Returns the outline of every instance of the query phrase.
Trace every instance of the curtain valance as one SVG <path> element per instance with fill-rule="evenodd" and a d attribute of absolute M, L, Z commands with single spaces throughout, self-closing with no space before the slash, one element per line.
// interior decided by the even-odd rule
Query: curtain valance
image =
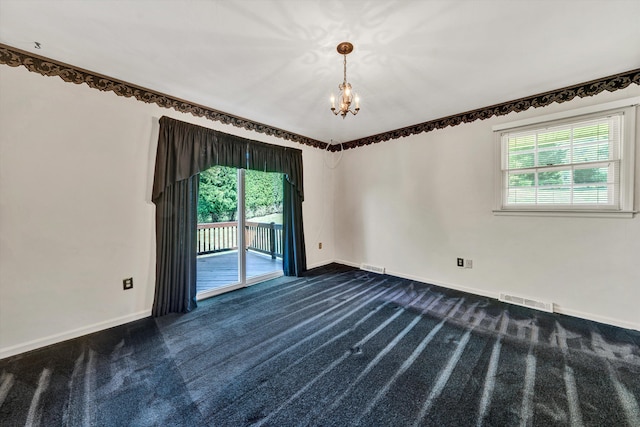
<path fill-rule="evenodd" d="M 295 188 L 300 198 L 304 201 L 302 158 L 302 150 L 267 144 L 184 122 L 164 116 L 159 119 L 160 126 L 152 200 L 155 204 L 167 188 L 175 183 L 189 178 L 215 165 L 258 170 L 266 172 L 277 172 L 285 174 L 287 179 Z"/>

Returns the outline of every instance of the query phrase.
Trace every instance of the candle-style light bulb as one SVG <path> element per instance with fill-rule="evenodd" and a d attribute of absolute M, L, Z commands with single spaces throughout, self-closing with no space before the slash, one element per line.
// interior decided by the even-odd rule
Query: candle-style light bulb
<path fill-rule="evenodd" d="M 360 107 L 360 98 L 356 93 L 355 99 L 355 103 L 356 109 L 359 109 Z"/>
<path fill-rule="evenodd" d="M 332 108 L 335 109 L 335 97 L 332 93 L 330 99 L 330 100 Z"/>

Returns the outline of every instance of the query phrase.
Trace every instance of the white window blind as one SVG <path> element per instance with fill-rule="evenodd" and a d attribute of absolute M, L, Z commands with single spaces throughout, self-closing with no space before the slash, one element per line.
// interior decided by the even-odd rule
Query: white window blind
<path fill-rule="evenodd" d="M 537 121 L 531 119 L 511 125 L 501 125 L 495 129 L 499 146 L 499 173 L 496 177 L 497 204 L 495 212 L 522 212 L 537 213 L 550 212 L 633 213 L 634 156 L 636 111 L 634 105 L 615 108 L 604 104 L 601 109 L 590 107 L 588 113 L 580 111 L 573 115 L 568 111 L 560 116 L 544 117 Z"/>
<path fill-rule="evenodd" d="M 517 132 L 509 132 L 502 135 L 504 183 L 506 187 L 504 204 L 508 206 L 512 205 L 589 207 L 598 206 L 618 207 L 619 200 L 621 123 L 623 119 L 622 113 L 614 115 L 539 129 L 534 129 Z"/>

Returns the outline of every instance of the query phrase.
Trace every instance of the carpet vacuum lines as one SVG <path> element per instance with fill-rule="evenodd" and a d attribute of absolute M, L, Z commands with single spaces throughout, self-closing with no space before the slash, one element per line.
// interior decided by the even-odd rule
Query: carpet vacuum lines
<path fill-rule="evenodd" d="M 246 288 L 241 288 L 242 292 L 235 291 L 223 294 L 198 302 L 198 306 L 201 310 L 196 309 L 186 314 L 174 313 L 156 319 L 157 324 L 165 329 L 180 327 L 183 323 L 188 323 L 202 316 L 206 316 L 211 321 L 229 320 L 230 316 L 234 316 L 243 310 L 248 309 L 256 310 L 262 307 L 268 308 L 274 302 L 293 295 L 324 282 L 335 279 L 332 275 L 327 274 L 319 277 L 298 279 L 275 287 L 271 290 L 264 290 L 260 283 Z M 213 303 L 220 307 L 213 313 L 205 309 Z M 338 275 L 346 275 L 346 271 Z"/>
<path fill-rule="evenodd" d="M 343 306 L 347 304 L 352 300 L 370 291 L 371 288 L 365 288 L 365 289 L 324 310 L 280 332 L 270 336 L 270 338 L 254 343 L 246 345 L 246 348 L 226 357 L 222 359 L 217 359 L 215 363 L 209 365 L 212 369 L 228 363 L 229 358 L 243 357 L 244 353 L 259 353 L 259 348 L 270 344 L 281 339 L 285 336 L 298 329 L 310 324 Z M 298 310 L 294 313 L 288 313 L 275 320 L 283 320 L 294 314 L 299 314 L 299 313 L 322 303 L 325 303 L 337 297 L 350 292 L 361 287 L 375 279 L 370 279 L 369 281 L 335 295 L 333 295 L 321 301 L 304 307 Z M 260 327 L 253 329 L 249 335 L 265 335 L 263 334 L 257 334 L 264 329 L 271 329 L 266 326 L 260 325 Z M 209 352 L 205 356 L 208 358 L 213 357 Z"/>
<path fill-rule="evenodd" d="M 292 352 L 301 346 L 330 330 L 334 328 L 360 310 L 392 290 L 396 288 L 400 284 L 396 284 L 389 288 L 383 290 L 360 303 L 355 308 L 349 308 L 346 314 L 344 314 L 323 327 L 302 339 L 280 351 L 270 356 L 251 368 L 252 370 L 261 368 L 264 365 L 273 361 L 274 359 L 282 357 Z M 351 328 L 343 331 L 339 334 L 319 347 L 312 351 L 317 351 L 337 339 L 351 332 Z M 283 374 L 285 371 L 299 363 L 313 353 L 309 353 L 295 361 L 293 365 L 289 365 L 284 371 L 280 371 L 279 374 Z M 397 299 L 402 294 L 402 290 L 398 290 L 390 300 L 385 302 L 385 305 Z M 375 313 L 371 311 L 360 320 L 366 320 Z"/>
<path fill-rule="evenodd" d="M 274 313 L 279 313 L 286 310 L 286 308 L 293 306 L 298 305 L 307 300 L 317 298 L 322 295 L 336 290 L 363 278 L 358 277 L 344 281 L 318 292 L 316 291 L 307 296 L 302 298 L 298 297 L 291 303 L 284 305 L 278 304 L 275 311 L 272 301 L 268 300 L 263 301 L 250 307 L 251 311 L 260 315 L 266 316 L 270 316 Z M 284 300 L 288 301 L 287 297 L 297 292 L 309 287 L 313 287 L 330 279 L 330 278 L 311 282 L 309 281 L 295 281 L 298 285 L 295 289 L 288 291 L 284 294 L 280 294 L 276 295 L 278 301 Z M 238 318 L 246 320 L 241 311 L 234 307 L 234 316 L 224 316 L 221 320 L 222 323 L 234 323 Z M 338 295 L 324 299 L 319 302 L 325 302 Z M 351 287 L 344 292 L 354 291 L 355 287 Z M 280 320 L 283 318 L 274 316 L 276 318 L 268 321 Z M 260 328 L 265 326 L 264 321 L 260 321 Z M 312 304 L 307 304 L 303 309 L 314 306 Z M 219 301 L 226 305 L 230 303 L 226 301 Z M 358 287 L 365 285 L 367 282 L 359 284 Z M 301 286 L 300 283 L 309 282 Z M 290 316 L 291 312 L 284 315 Z"/>
<path fill-rule="evenodd" d="M 308 300 L 316 298 L 321 295 L 332 292 L 349 284 L 359 280 L 363 280 L 363 277 L 356 277 L 345 281 L 342 281 L 337 284 L 318 292 L 314 292 L 307 296 L 302 298 L 296 298 L 294 301 L 287 305 L 279 307 L 279 310 L 283 310 L 290 306 L 302 304 Z M 306 288 L 310 286 L 318 286 L 318 284 L 329 280 L 331 278 L 329 278 L 322 280 L 308 283 L 302 286 L 299 286 L 295 289 L 302 289 Z M 283 297 L 280 295 L 277 296 L 281 299 Z M 366 284 L 365 282 L 358 286 Z"/>
<path fill-rule="evenodd" d="M 213 359 L 206 369 L 211 369 L 228 374 L 228 370 L 237 371 L 240 369 L 233 363 L 237 360 L 242 360 L 245 365 L 248 364 L 249 369 L 259 363 L 259 359 L 264 357 L 270 350 L 270 345 L 281 341 L 286 342 L 286 336 L 305 327 L 325 318 L 328 314 L 348 304 L 353 300 L 369 292 L 374 288 L 384 283 L 388 279 L 378 279 L 378 283 L 363 290 L 353 295 L 323 311 L 312 316 L 280 332 L 276 332 L 267 339 L 249 345 L 245 345 L 243 349 L 226 357 L 220 358 L 210 354 L 207 356 Z M 186 383 L 194 402 L 200 406 L 202 414 L 209 414 L 210 412 L 207 408 L 211 401 L 211 395 L 213 391 L 217 396 L 227 383 L 217 384 L 218 391 L 212 390 L 212 386 L 207 380 L 200 384 L 201 376 L 195 376 L 193 381 L 186 380 Z M 377 278 L 373 278 L 368 280 L 365 284 L 370 283 Z M 257 358 L 258 359 L 255 363 L 251 363 Z"/>
<path fill-rule="evenodd" d="M 534 387 L 536 375 L 537 361 L 535 353 L 537 345 L 539 341 L 539 328 L 534 324 L 531 331 L 529 349 L 525 361 L 526 364 L 522 399 L 520 415 L 520 426 L 523 427 L 530 425 L 534 414 L 533 407 Z"/>
<path fill-rule="evenodd" d="M 271 285 L 267 282 L 259 283 L 242 289 L 256 295 L 239 295 L 236 291 L 218 296 L 219 297 L 228 297 L 228 301 L 240 300 L 243 305 L 253 307 L 256 299 L 261 302 L 275 294 L 279 297 L 283 296 L 283 291 L 291 291 L 295 293 L 308 287 L 329 281 L 343 276 L 347 276 L 349 272 L 345 271 L 337 274 L 328 273 L 309 278 L 304 277 L 295 279 L 290 282 L 276 286 L 271 290 L 266 291 L 262 289 L 262 285 Z"/>
<path fill-rule="evenodd" d="M 95 378 L 94 374 L 96 370 L 95 362 L 96 358 L 94 351 L 84 349 L 75 361 L 74 366 L 69 383 L 69 403 L 65 406 L 62 419 L 62 424 L 66 426 L 90 426 L 96 424 L 95 415 L 95 406 L 91 398 L 94 394 L 96 389 Z"/>
<path fill-rule="evenodd" d="M 15 378 L 14 374 L 5 372 L 3 371 L 0 377 L 0 406 L 1 408 L 9 392 L 15 383 Z"/>
<path fill-rule="evenodd" d="M 608 374 L 618 396 L 620 403 L 624 410 L 627 421 L 630 426 L 640 426 L 640 408 L 637 401 L 634 396 L 620 381 L 609 361 L 605 361 Z"/>
<path fill-rule="evenodd" d="M 40 399 L 47 389 L 49 385 L 51 377 L 51 370 L 46 368 L 42 370 L 39 380 L 37 388 L 32 398 L 27 415 L 27 419 L 25 425 L 28 426 L 41 425 L 43 410 Z"/>
<path fill-rule="evenodd" d="M 409 292 L 416 296 L 418 293 L 412 290 L 411 284 L 407 289 L 401 289 L 393 296 L 391 300 L 386 300 L 384 303 L 368 313 L 352 326 L 324 342 L 320 346 L 315 348 L 297 360 L 295 360 L 283 370 L 278 371 L 273 378 L 287 378 L 285 374 L 297 365 L 303 362 L 309 357 L 346 335 L 355 331 L 367 320 L 390 303 L 396 302 L 399 296 L 407 297 Z M 268 393 L 268 389 L 277 386 L 269 383 L 261 383 L 258 388 L 253 388 L 242 395 L 241 399 L 248 401 L 253 401 L 262 394 L 266 392 Z M 401 305 L 409 309 L 416 307 L 416 303 L 422 299 L 426 293 L 432 293 L 429 286 L 418 298 L 413 297 L 405 302 L 397 302 Z M 447 315 L 455 304 L 451 298 L 436 311 L 443 316 Z M 351 344 L 343 344 L 336 348 L 351 348 L 350 352 L 357 357 L 361 350 L 359 350 Z M 421 308 L 428 307 L 433 300 L 433 297 L 429 297 L 418 306 Z M 278 391 L 287 389 L 286 386 L 281 385 L 277 387 Z M 437 292 L 435 297 L 439 300 L 444 296 Z M 288 378 L 294 378 L 300 374 L 289 374 Z M 227 408 L 231 409 L 232 402 L 227 402 Z M 236 419 L 233 423 L 242 423 L 241 420 Z M 262 417 L 256 417 L 256 423 Z M 300 424 L 300 420 L 296 420 L 296 425 Z M 343 352 L 336 350 L 341 356 Z M 273 399 L 279 400 L 274 394 Z M 226 419 L 221 413 L 221 419 Z M 278 421 L 273 424 L 278 426 Z M 226 395 L 228 391 L 226 389 L 224 393 Z M 449 310 L 444 308 L 449 306 Z M 260 391 L 266 388 L 264 392 Z M 249 393 L 255 393 L 250 396 Z M 235 393 L 234 397 L 239 395 Z M 286 398 L 286 395 L 281 398 Z"/>
<path fill-rule="evenodd" d="M 178 363 L 189 363 L 193 366 L 197 366 L 200 360 L 204 361 L 202 369 L 214 368 L 218 365 L 226 363 L 230 357 L 237 357 L 240 351 L 246 352 L 251 350 L 261 342 L 253 342 L 245 343 L 244 348 L 239 350 L 234 348 L 232 353 L 228 346 L 221 347 L 215 343 L 221 340 L 226 340 L 229 335 L 229 331 L 224 325 L 232 325 L 234 340 L 246 336 L 257 336 L 263 331 L 273 330 L 272 321 L 284 321 L 291 313 L 280 314 L 279 310 L 263 310 L 257 309 L 250 312 L 257 317 L 253 319 L 247 319 L 241 310 L 238 315 L 229 317 L 216 322 L 208 317 L 198 317 L 199 322 L 205 320 L 208 324 L 217 325 L 215 329 L 206 328 L 210 345 L 194 348 L 190 345 L 190 341 L 199 342 L 199 337 L 192 335 L 193 325 L 189 323 L 184 324 L 178 329 L 170 325 L 160 327 L 164 337 L 172 337 L 176 335 L 183 336 L 187 339 L 176 340 L 165 339 L 166 344 L 177 359 Z M 189 381 L 193 378 L 201 376 L 201 369 L 190 369 L 191 374 L 183 370 L 184 381 Z M 241 324 L 252 324 L 259 325 L 243 332 L 235 326 Z M 342 295 L 367 284 L 366 282 L 339 293 Z M 332 300 L 337 295 L 333 295 L 320 301 L 325 303 Z M 296 312 L 301 312 L 314 307 L 307 305 Z M 275 319 L 268 319 L 269 316 L 276 317 Z M 190 314 L 181 316 L 187 318 Z M 215 360 L 215 362 L 206 362 L 210 360 Z M 231 353 L 225 356 L 224 352 Z M 352 278 L 349 282 L 356 280 Z M 198 353 L 193 354 L 194 350 Z"/>
<path fill-rule="evenodd" d="M 326 410 L 330 412 L 336 409 L 341 403 L 362 380 L 366 376 L 377 366 L 381 359 L 387 355 L 398 343 L 402 339 L 409 333 L 424 316 L 427 312 L 436 306 L 440 302 L 442 295 L 437 297 L 431 296 L 425 303 L 426 307 L 398 334 L 377 354 L 348 386 L 342 391 L 340 396 L 334 399 L 333 403 Z M 311 411 L 301 425 L 308 425 L 317 412 Z M 451 315 L 455 314 L 464 301 L 460 300 L 453 310 Z M 324 404 L 334 396 L 326 396 L 319 407 L 324 409 Z"/>
<path fill-rule="evenodd" d="M 620 360 L 620 355 L 629 356 L 633 356 L 633 350 L 630 345 L 621 346 L 617 346 L 606 343 L 602 335 L 593 324 L 591 332 L 593 343 L 595 341 L 594 350 L 603 360 L 609 381 L 612 383 L 619 402 L 623 409 L 627 421 L 630 426 L 640 426 L 640 406 L 632 391 L 627 388 L 621 381 L 617 372 L 613 365 L 615 362 Z"/>
<path fill-rule="evenodd" d="M 336 294 L 332 294 L 328 297 L 312 303 L 306 304 L 301 308 L 289 312 L 282 316 L 265 323 L 261 324 L 261 327 L 269 327 L 270 323 L 277 322 L 287 319 L 286 318 L 291 317 L 316 306 L 324 304 L 332 300 L 337 299 L 342 296 L 369 284 L 375 279 L 369 279 L 369 280 L 356 286 L 343 291 Z M 295 302 L 284 306 L 278 309 L 278 311 L 286 311 L 287 308 L 299 305 L 310 299 L 316 299 L 321 295 L 331 292 L 338 288 L 340 288 L 349 284 L 358 279 L 353 279 L 342 283 L 342 284 L 331 289 L 324 290 Z"/>
<path fill-rule="evenodd" d="M 262 307 L 268 309 L 275 302 L 292 297 L 301 292 L 308 290 L 313 292 L 313 287 L 335 278 L 330 274 L 324 274 L 317 277 L 307 278 L 299 278 L 273 287 L 269 281 L 249 286 L 235 291 L 222 294 L 198 302 L 198 309 L 185 314 L 179 313 L 173 313 L 156 319 L 157 324 L 164 328 L 174 328 L 190 322 L 202 316 L 206 316 L 210 321 L 215 322 L 227 320 L 245 310 L 258 310 Z M 213 303 L 219 308 L 214 312 L 205 309 Z M 337 276 L 344 276 L 349 272 L 342 272 Z M 263 289 L 265 285 L 272 288 Z"/>
<path fill-rule="evenodd" d="M 279 406 L 267 416 L 256 423 L 256 426 L 261 426 L 287 406 L 287 405 L 295 400 L 324 376 L 352 355 L 352 351 L 347 351 L 339 358 L 334 361 L 319 374 L 311 380 Z M 351 349 L 357 349 L 361 347 L 374 337 L 403 313 L 406 309 L 403 307 L 398 310 L 391 316 L 366 336 L 355 344 Z M 422 294 L 411 303 L 413 303 L 422 298 Z"/>
<path fill-rule="evenodd" d="M 573 426 L 580 426 L 584 425 L 578 399 L 578 395 L 574 371 L 568 362 L 568 358 L 567 331 L 556 321 L 557 339 L 563 357 L 564 365 L 564 371 L 563 376 L 569 408 L 570 424 Z"/>
<path fill-rule="evenodd" d="M 502 344 L 502 340 L 507 330 L 509 322 L 509 316 L 507 312 L 503 312 L 501 315 L 500 327 L 493 346 L 485 378 L 476 425 L 476 427 L 481 427 L 487 415 L 487 412 L 491 405 L 492 397 L 495 385 L 497 372 Z"/>
<path fill-rule="evenodd" d="M 480 312 L 478 316 L 475 316 L 474 320 L 470 328 L 468 328 L 459 342 L 454 352 L 450 357 L 444 369 L 440 372 L 434 385 L 429 395 L 423 405 L 413 425 L 415 427 L 419 427 L 435 401 L 439 397 L 446 385 L 448 380 L 459 361 L 462 354 L 468 343 L 474 328 L 481 322 L 484 316 L 484 312 Z M 466 313 L 470 313 L 475 311 L 475 305 L 472 305 Z"/>
<path fill-rule="evenodd" d="M 359 424 L 361 420 L 367 416 L 387 393 L 397 380 L 401 376 L 413 365 L 429 344 L 440 330 L 459 309 L 464 300 L 460 300 L 456 306 L 434 327 L 429 332 L 420 342 L 419 344 L 404 362 L 401 366 L 369 402 L 362 413 L 356 418 L 355 424 Z"/>
<path fill-rule="evenodd" d="M 389 304 L 395 302 L 399 297 L 403 295 L 404 290 L 400 289 L 392 294 L 389 299 L 384 301 L 383 304 L 370 311 L 362 317 L 352 326 L 346 329 L 329 339 L 325 341 L 319 346 L 299 357 L 283 369 L 277 372 L 277 376 L 283 376 L 290 370 L 303 362 L 309 357 L 320 351 L 334 342 L 350 333 L 374 315 L 378 311 Z M 386 293 L 397 287 L 399 283 L 390 288 L 379 293 L 369 298 L 344 315 L 293 345 L 273 355 L 258 365 L 253 366 L 250 370 L 257 370 L 266 364 L 274 361 L 274 359 L 282 357 L 292 352 L 298 347 L 328 331 L 335 327 Z M 234 405 L 236 399 L 245 399 L 249 393 L 259 392 L 258 389 L 252 389 L 242 394 L 229 396 L 225 393 L 225 397 L 228 403 L 219 410 L 225 410 Z"/>

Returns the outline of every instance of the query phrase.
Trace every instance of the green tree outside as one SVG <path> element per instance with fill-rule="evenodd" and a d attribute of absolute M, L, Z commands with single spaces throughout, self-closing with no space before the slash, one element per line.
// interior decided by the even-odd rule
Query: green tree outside
<path fill-rule="evenodd" d="M 198 222 L 211 222 L 236 221 L 237 190 L 236 177 L 236 169 L 228 167 L 215 166 L 200 173 L 198 200 Z"/>
<path fill-rule="evenodd" d="M 237 169 L 228 167 L 216 166 L 200 173 L 198 201 L 198 222 L 212 222 L 235 221 L 237 212 Z M 249 218 L 282 212 L 283 196 L 283 175 L 279 173 L 268 173 L 252 170 L 245 170 L 245 204 L 247 218 Z"/>

